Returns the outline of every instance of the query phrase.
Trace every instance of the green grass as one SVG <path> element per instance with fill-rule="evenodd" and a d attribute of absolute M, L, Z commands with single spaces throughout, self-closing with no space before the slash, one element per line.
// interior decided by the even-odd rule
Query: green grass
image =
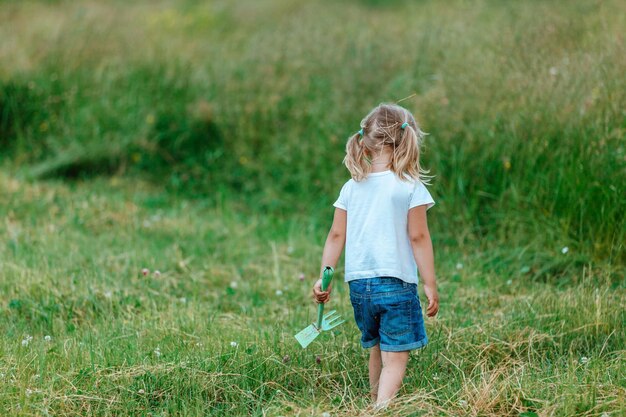
<path fill-rule="evenodd" d="M 322 415 L 368 415 L 366 358 L 352 320 L 302 352 L 292 336 L 312 321 L 316 309 L 309 297 L 337 192 L 348 175 L 341 163 L 346 138 L 357 130 L 360 119 L 378 102 L 399 100 L 414 113 L 427 133 L 423 164 L 436 176 L 430 189 L 438 205 L 428 213 L 443 308 L 439 319 L 427 321 L 430 346 L 412 356 L 401 398 L 386 415 L 567 416 L 622 415 L 626 410 L 624 307 L 625 303 L 626 183 L 624 5 L 620 2 L 372 1 L 161 1 L 156 2 L 8 1 L 0 3 L 0 279 L 3 297 L 0 309 L 0 415 Z M 332 303 L 345 317 L 352 318 L 346 286 L 338 285 Z M 143 267 L 162 274 L 142 276 Z"/>
<path fill-rule="evenodd" d="M 312 320 L 316 310 L 308 297 L 321 252 L 324 228 L 303 216 L 277 223 L 260 214 L 247 215 L 234 203 L 216 205 L 173 198 L 153 186 L 133 180 L 92 181 L 69 186 L 59 183 L 28 184 L 2 175 L 1 215 L 5 220 L 1 231 L 5 244 L 1 249 L 4 299 L 0 321 L 5 336 L 0 344 L 0 408 L 3 414 L 108 415 L 265 415 L 354 414 L 367 411 L 367 364 L 352 320 L 303 351 L 292 336 Z M 435 241 L 442 305 L 441 318 L 427 321 L 431 344 L 411 359 L 402 399 L 388 415 L 441 414 L 515 415 L 530 410 L 542 415 L 591 415 L 624 410 L 624 290 L 611 279 L 611 270 L 589 266 L 569 271 L 575 281 L 562 285 L 532 280 L 532 271 L 501 274 L 511 260 L 478 246 L 467 252 Z M 345 287 L 337 284 L 332 306 L 350 319 L 351 311 Z M 564 260 L 579 255 L 555 250 L 551 257 Z M 143 267 L 162 272 L 160 276 L 140 274 Z M 511 248 L 506 254 L 522 256 L 524 248 Z M 28 335 L 34 337 L 26 346 L 22 345 Z"/>

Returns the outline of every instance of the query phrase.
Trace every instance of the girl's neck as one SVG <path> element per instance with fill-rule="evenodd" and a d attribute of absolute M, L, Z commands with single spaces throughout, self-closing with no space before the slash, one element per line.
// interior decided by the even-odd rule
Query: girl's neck
<path fill-rule="evenodd" d="M 390 166 L 391 158 L 391 150 L 385 149 L 378 154 L 373 156 L 371 162 L 372 171 L 370 172 L 374 173 L 381 172 L 389 170 Z"/>

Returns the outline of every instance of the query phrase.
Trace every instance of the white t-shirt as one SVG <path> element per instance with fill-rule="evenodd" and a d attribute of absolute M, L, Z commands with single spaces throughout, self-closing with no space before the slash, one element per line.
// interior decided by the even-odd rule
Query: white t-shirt
<path fill-rule="evenodd" d="M 395 277 L 410 283 L 418 283 L 417 267 L 408 235 L 408 209 L 421 205 L 427 205 L 427 209 L 436 204 L 424 185 L 418 181 L 401 181 L 392 171 L 370 173 L 364 180 L 357 182 L 352 179 L 345 183 L 334 206 L 347 211 L 347 227 L 345 257 L 345 281 L 385 276 Z"/>

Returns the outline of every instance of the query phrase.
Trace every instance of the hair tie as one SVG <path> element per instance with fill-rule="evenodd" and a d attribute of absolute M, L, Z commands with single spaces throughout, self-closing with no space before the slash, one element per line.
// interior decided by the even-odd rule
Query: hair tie
<path fill-rule="evenodd" d="M 403 130 L 407 127 L 409 123 L 408 122 L 404 122 L 401 126 L 402 131 Z"/>
<path fill-rule="evenodd" d="M 364 132 L 362 127 L 358 132 L 358 133 L 361 137 L 364 136 Z"/>

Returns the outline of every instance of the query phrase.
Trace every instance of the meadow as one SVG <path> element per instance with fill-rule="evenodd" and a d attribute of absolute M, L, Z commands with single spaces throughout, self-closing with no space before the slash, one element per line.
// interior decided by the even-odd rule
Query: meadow
<path fill-rule="evenodd" d="M 327 1 L 57 1 L 0 1 L 0 332 L 0 416 L 202 416 L 358 416 L 617 416 L 626 414 L 626 250 L 626 192 L 626 89 L 625 6 L 620 1 Z M 441 303 L 440 316 L 426 321 L 430 345 L 412 355 L 401 396 L 387 411 L 374 412 L 368 403 L 367 353 L 360 348 L 346 286 L 337 283 L 331 306 L 350 320 L 303 351 L 292 336 L 312 321 L 316 311 L 310 295 L 332 214 L 332 203 L 349 172 L 341 165 L 345 143 L 369 109 L 382 101 L 399 101 L 413 112 L 427 133 L 422 161 L 434 177 L 429 188 L 438 204 L 429 213 Z"/>

